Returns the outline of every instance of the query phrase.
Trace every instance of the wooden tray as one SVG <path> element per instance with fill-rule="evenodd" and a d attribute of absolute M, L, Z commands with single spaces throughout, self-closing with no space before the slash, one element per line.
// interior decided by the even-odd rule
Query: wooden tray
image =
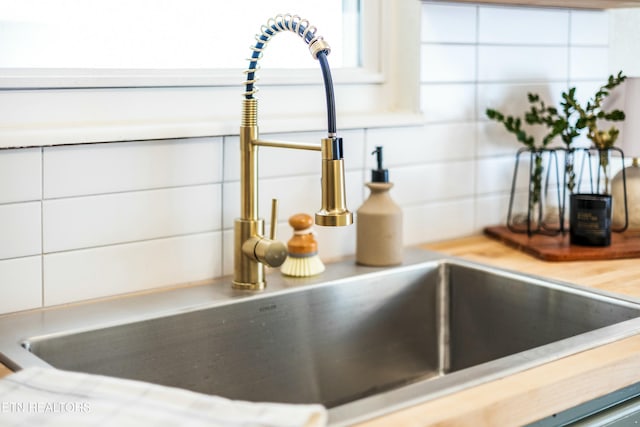
<path fill-rule="evenodd" d="M 619 259 L 640 257 L 640 232 L 612 233 L 612 242 L 610 246 L 604 247 L 594 247 L 573 245 L 569 244 L 569 234 L 554 236 L 535 235 L 528 237 L 526 233 L 514 233 L 505 226 L 491 226 L 484 229 L 486 235 L 524 252 L 546 261 L 566 261 L 589 260 Z"/>

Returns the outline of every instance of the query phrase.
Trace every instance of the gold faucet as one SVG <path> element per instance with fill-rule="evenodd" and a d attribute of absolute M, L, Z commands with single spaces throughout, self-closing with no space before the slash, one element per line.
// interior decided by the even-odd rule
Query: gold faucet
<path fill-rule="evenodd" d="M 328 45 L 320 36 L 315 35 L 316 30 L 308 22 L 294 15 L 279 15 L 262 26 L 262 34 L 256 36 L 257 42 L 247 71 L 246 90 L 244 94 L 240 131 L 241 173 L 241 204 L 240 217 L 235 220 L 234 233 L 234 274 L 233 287 L 237 289 L 260 290 L 265 288 L 265 266 L 278 267 L 283 263 L 287 255 L 287 249 L 285 244 L 274 239 L 277 220 L 277 201 L 273 200 L 271 218 L 271 232 L 268 238 L 264 236 L 264 221 L 258 216 L 258 146 L 321 151 L 322 155 L 322 203 L 321 208 L 315 215 L 315 224 L 323 226 L 345 226 L 353 223 L 353 216 L 346 206 L 342 141 L 335 133 L 335 107 L 333 103 L 333 88 L 325 56 L 331 51 Z M 262 51 L 272 36 L 283 30 L 296 32 L 307 43 L 313 56 L 322 63 L 329 118 L 329 135 L 318 144 L 300 142 L 270 141 L 260 139 L 258 128 L 258 100 L 253 96 L 257 90 L 254 86 L 256 81 L 257 61 L 262 55 Z"/>

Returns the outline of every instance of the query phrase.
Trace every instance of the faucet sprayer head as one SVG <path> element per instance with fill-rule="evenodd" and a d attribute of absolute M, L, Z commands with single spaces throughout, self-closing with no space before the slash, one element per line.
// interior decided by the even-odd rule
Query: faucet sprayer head
<path fill-rule="evenodd" d="M 322 138 L 322 207 L 315 215 L 315 221 L 317 225 L 324 226 L 346 226 L 353 224 L 353 214 L 347 209 L 346 204 L 344 177 L 344 169 L 342 149 L 342 138 L 334 138 Z"/>

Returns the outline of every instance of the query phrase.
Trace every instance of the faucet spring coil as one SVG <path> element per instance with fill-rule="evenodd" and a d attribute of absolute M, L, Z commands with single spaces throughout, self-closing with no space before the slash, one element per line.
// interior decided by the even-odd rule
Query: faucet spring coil
<path fill-rule="evenodd" d="M 260 29 L 260 34 L 255 35 L 256 45 L 251 47 L 252 55 L 248 58 L 249 64 L 248 68 L 244 72 L 246 76 L 243 84 L 246 88 L 243 96 L 247 99 L 252 99 L 254 94 L 258 91 L 256 84 L 259 79 L 255 75 L 259 69 L 258 62 L 262 57 L 265 48 L 267 44 L 275 34 L 284 31 L 290 31 L 301 37 L 310 48 L 312 56 L 317 59 L 317 53 L 321 50 L 330 51 L 329 45 L 323 41 L 322 37 L 316 34 L 317 28 L 311 25 L 308 20 L 304 19 L 297 15 L 285 14 L 279 14 L 274 17 L 268 19 L 266 24 L 262 25 Z M 315 46 L 312 50 L 312 46 L 317 42 L 322 42 Z"/>
<path fill-rule="evenodd" d="M 250 99 L 244 99 L 243 104 L 241 122 L 241 126 L 249 127 L 258 125 L 258 118 L 257 120 L 258 112 L 258 101 L 255 97 Z"/>

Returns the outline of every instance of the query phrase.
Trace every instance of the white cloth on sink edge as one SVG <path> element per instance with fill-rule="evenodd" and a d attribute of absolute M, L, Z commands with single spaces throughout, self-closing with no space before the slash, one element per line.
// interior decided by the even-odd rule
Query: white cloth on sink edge
<path fill-rule="evenodd" d="M 231 426 L 236 427 L 292 427 L 296 426 L 319 427 L 327 424 L 327 413 L 325 408 L 318 404 L 300 404 L 258 403 L 232 400 L 176 388 L 157 385 L 144 382 L 47 368 L 34 367 L 25 369 L 0 380 L 0 426 L 72 427 L 76 426 L 163 427 Z"/>

